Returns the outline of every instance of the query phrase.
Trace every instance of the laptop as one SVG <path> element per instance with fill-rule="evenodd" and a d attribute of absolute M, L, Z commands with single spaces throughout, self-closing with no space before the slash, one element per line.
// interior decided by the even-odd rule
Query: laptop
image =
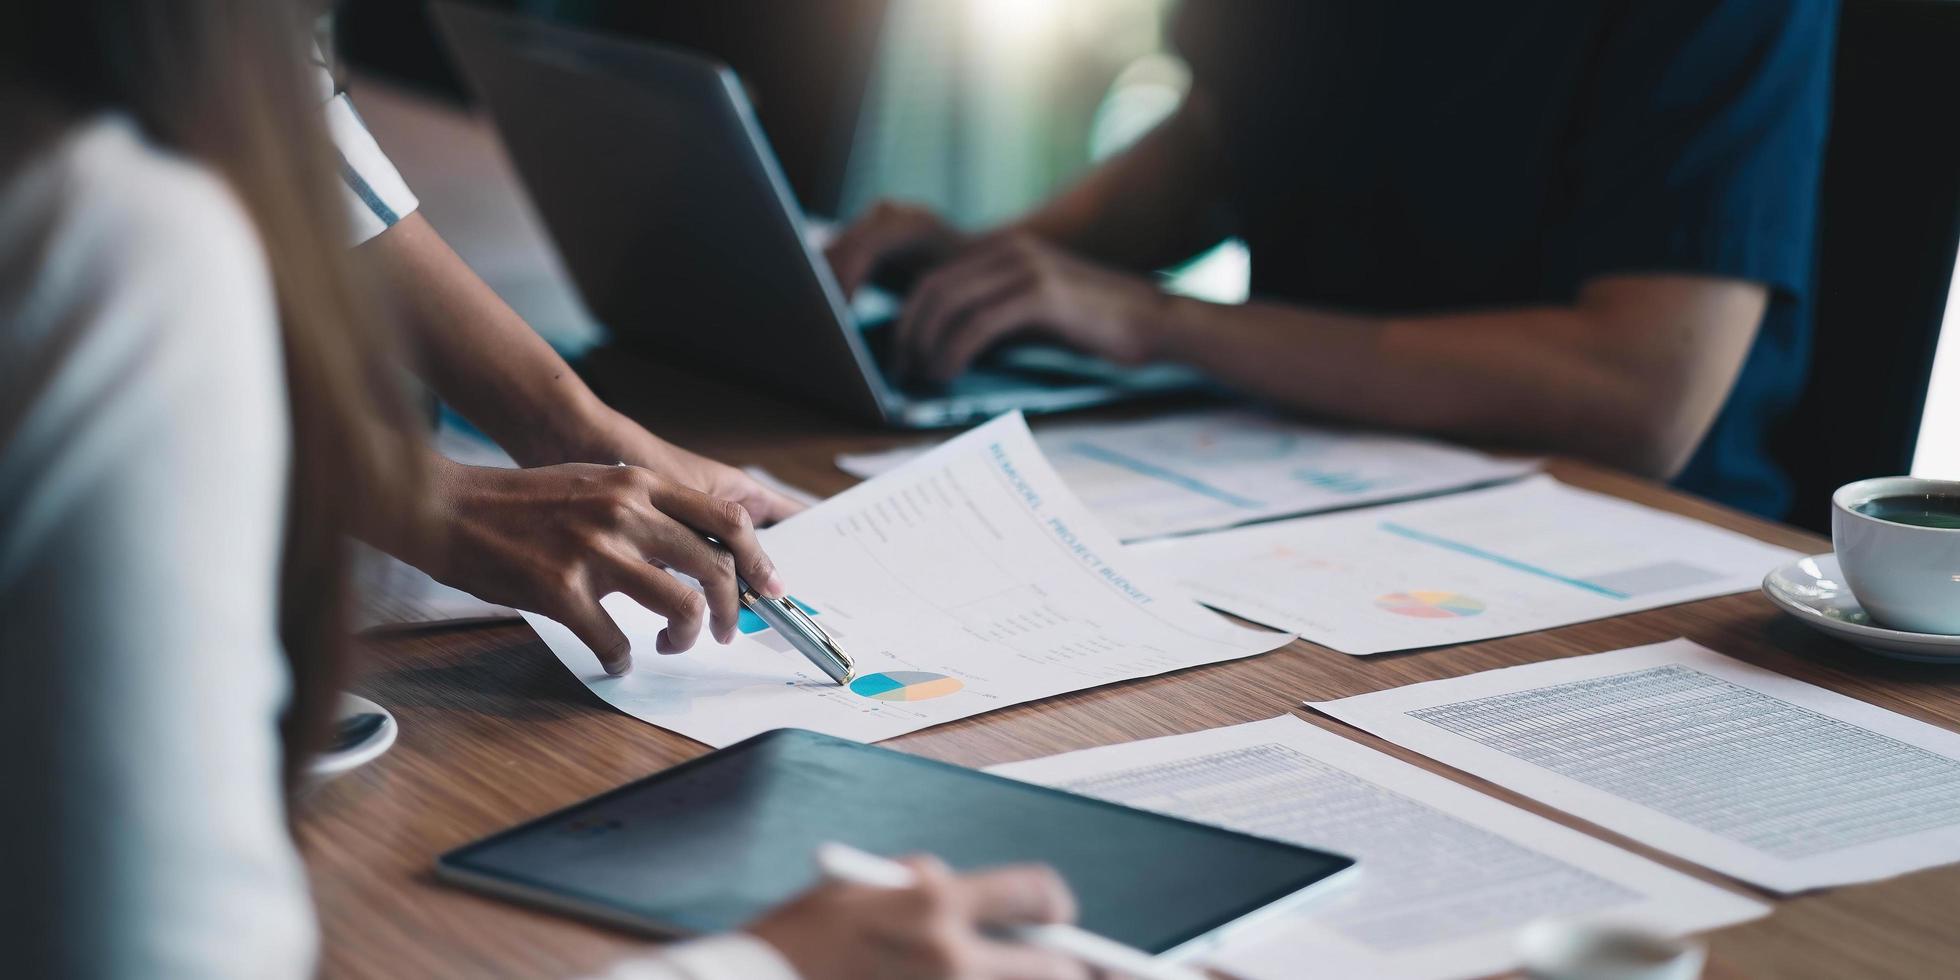
<path fill-rule="evenodd" d="M 904 379 L 891 372 L 890 316 L 860 316 L 841 292 L 759 126 L 740 80 L 725 66 L 695 53 L 587 32 L 446 0 L 433 8 L 451 51 L 498 128 L 518 172 L 588 307 L 621 343 L 704 371 L 740 379 L 869 421 L 909 428 L 959 426 L 1009 411 L 1053 412 L 1196 388 L 1203 382 L 1195 372 L 1171 364 L 1126 368 L 1051 345 L 1014 344 L 992 352 L 958 381 L 940 386 Z"/>

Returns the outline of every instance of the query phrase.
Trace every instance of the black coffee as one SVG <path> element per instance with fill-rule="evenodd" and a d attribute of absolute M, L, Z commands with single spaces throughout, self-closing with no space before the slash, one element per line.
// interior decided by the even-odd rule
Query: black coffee
<path fill-rule="evenodd" d="M 1908 525 L 1945 529 L 1960 529 L 1960 497 L 1923 494 L 1877 497 L 1856 507 L 1857 512 L 1877 519 Z"/>

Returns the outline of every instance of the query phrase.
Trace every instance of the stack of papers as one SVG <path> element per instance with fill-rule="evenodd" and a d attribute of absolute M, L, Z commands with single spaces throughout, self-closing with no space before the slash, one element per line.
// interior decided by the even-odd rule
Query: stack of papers
<path fill-rule="evenodd" d="M 719 747 L 777 727 L 798 727 L 869 742 L 1037 698 L 1265 652 L 1292 640 L 1288 635 L 1238 627 L 1205 609 L 1129 554 L 1088 513 L 1047 463 L 1018 413 L 977 428 L 892 472 L 851 489 L 760 534 L 796 598 L 857 662 L 859 678 L 848 687 L 836 686 L 758 620 L 746 623 L 736 643 L 722 648 L 706 637 L 689 653 L 664 658 L 651 653 L 664 619 L 618 593 L 603 602 L 638 651 L 633 672 L 620 678 L 605 676 L 592 653 L 568 630 L 548 619 L 526 615 L 555 654 L 602 698 L 635 717 Z"/>
<path fill-rule="evenodd" d="M 1490 975 L 1514 968 L 1516 931 L 1539 917 L 1615 922 L 1673 935 L 1714 928 L 1766 915 L 1764 905 L 1689 877 L 1289 716 L 1250 724 L 1089 750 L 995 768 L 996 773 L 1275 839 L 1346 854 L 1359 859 L 1359 878 L 1282 921 L 1271 922 L 1210 958 L 1229 973 L 1255 980 L 1321 976 L 1433 980 Z"/>
<path fill-rule="evenodd" d="M 1436 681 L 1310 706 L 1384 738 L 1670 853 L 1779 892 L 1875 880 L 1960 860 L 1960 735 L 1718 654 L 1683 639 L 1671 642 Z"/>
<path fill-rule="evenodd" d="M 1515 478 L 1537 469 L 1536 460 L 1505 460 L 1415 437 L 1317 428 L 1246 410 L 1226 409 L 1137 421 L 1047 426 L 1035 435 L 1037 443 L 1078 498 L 1118 538 L 1129 541 L 1215 529 L 1269 519 L 1410 498 Z M 839 456 L 837 466 L 860 478 L 878 475 L 919 456 L 924 449 L 906 448 L 875 454 Z"/>
<path fill-rule="evenodd" d="M 1798 557 L 1797 553 L 1703 523 L 1537 476 L 1520 482 L 1427 500 L 1266 524 L 1140 546 L 1165 570 L 1205 603 L 1349 654 L 1366 654 L 1470 642 L 1554 627 L 1756 588 L 1767 571 Z"/>

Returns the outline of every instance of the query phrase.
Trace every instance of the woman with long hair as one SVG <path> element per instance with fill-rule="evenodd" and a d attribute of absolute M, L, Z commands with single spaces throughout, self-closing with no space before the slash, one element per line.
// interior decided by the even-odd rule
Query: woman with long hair
<path fill-rule="evenodd" d="M 0 645 L 8 669 L 0 711 L 0 919 L 9 925 L 9 972 L 31 976 L 299 977 L 312 972 L 317 941 L 301 862 L 289 832 L 291 790 L 318 738 L 344 663 L 345 538 L 350 532 L 412 538 L 422 523 L 416 459 L 392 383 L 392 342 L 352 289 L 330 153 L 303 67 L 311 12 L 288 0 L 31 0 L 11 7 L 0 41 Z M 925 860 L 921 887 L 891 891 L 827 885 L 766 916 L 741 934 L 701 940 L 620 968 L 647 977 L 1073 976 L 1082 968 L 1066 959 L 985 939 L 979 924 L 1066 918 L 1069 897 L 1051 873 L 1018 868 L 959 878 Z"/>

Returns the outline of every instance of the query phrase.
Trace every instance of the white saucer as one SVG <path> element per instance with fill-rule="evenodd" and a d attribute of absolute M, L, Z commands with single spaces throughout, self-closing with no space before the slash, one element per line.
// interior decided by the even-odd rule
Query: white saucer
<path fill-rule="evenodd" d="M 1773 571 L 1763 579 L 1762 590 L 1771 601 L 1807 625 L 1878 654 L 1903 660 L 1960 663 L 1960 636 L 1906 632 L 1875 625 L 1843 582 L 1834 553 L 1825 553 L 1798 560 Z"/>
<path fill-rule="evenodd" d="M 385 753 L 396 741 L 399 729 L 396 719 L 384 708 L 369 699 L 356 695 L 344 693 L 339 696 L 335 714 L 336 721 L 359 714 L 376 713 L 384 717 L 382 724 L 365 740 L 343 751 L 323 753 L 311 761 L 310 772 L 314 778 L 324 780 L 357 768 Z"/>

